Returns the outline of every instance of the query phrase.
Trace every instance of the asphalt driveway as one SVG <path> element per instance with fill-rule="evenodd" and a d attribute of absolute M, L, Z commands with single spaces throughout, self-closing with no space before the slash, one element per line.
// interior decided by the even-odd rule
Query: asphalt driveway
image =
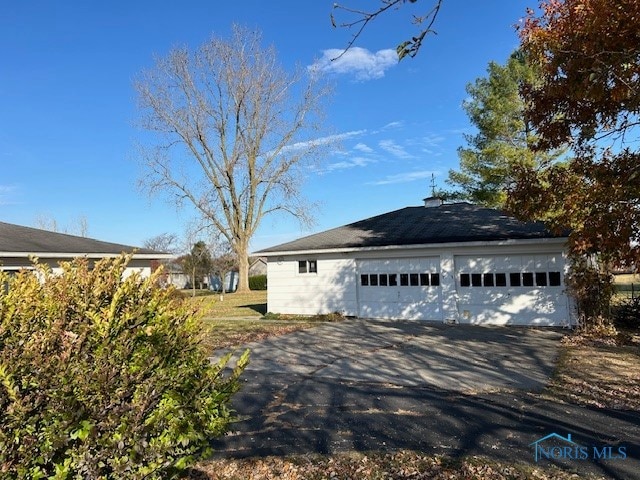
<path fill-rule="evenodd" d="M 640 478 L 640 412 L 588 408 L 546 400 L 533 392 L 544 387 L 554 367 L 562 331 L 513 327 L 496 328 L 440 325 L 427 323 L 349 320 L 246 345 L 252 350 L 251 363 L 243 375 L 244 386 L 232 401 L 239 419 L 230 433 L 212 444 L 218 455 L 229 457 L 280 455 L 298 453 L 411 449 L 431 455 L 442 454 L 450 456 L 483 455 L 502 460 L 535 463 L 533 442 L 552 433 L 564 436 L 570 433 L 575 441 L 588 446 L 625 445 L 628 457 L 623 460 L 545 460 L 579 472 L 593 472 L 611 478 Z"/>
<path fill-rule="evenodd" d="M 329 324 L 247 345 L 251 350 L 251 363 L 247 371 L 268 374 L 288 374 L 308 376 L 318 379 L 337 379 L 354 382 L 402 386 L 430 386 L 458 392 L 478 392 L 505 388 L 538 389 L 544 387 L 555 364 L 561 332 L 556 330 L 513 327 L 499 328 L 447 325 L 423 322 L 362 320 L 358 319 Z"/>

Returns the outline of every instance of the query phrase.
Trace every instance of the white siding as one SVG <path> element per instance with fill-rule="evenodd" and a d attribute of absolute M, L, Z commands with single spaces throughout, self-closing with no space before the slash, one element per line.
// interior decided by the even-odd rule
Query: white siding
<path fill-rule="evenodd" d="M 561 244 L 550 242 L 537 244 L 530 242 L 512 242 L 508 245 L 498 244 L 439 246 L 432 248 L 403 248 L 297 255 L 270 256 L 268 260 L 268 312 L 310 315 L 338 311 L 346 315 L 373 318 L 428 320 L 495 325 L 507 324 L 530 325 L 567 325 L 571 322 L 572 304 L 565 291 L 564 280 L 566 266 Z M 530 273 L 539 273 L 560 272 L 562 284 L 551 286 L 499 286 L 461 287 L 459 273 Z M 438 273 L 439 285 L 400 286 L 401 273 Z M 387 283 L 390 275 L 395 274 L 398 285 L 361 286 L 363 274 L 385 275 Z M 317 261 L 317 273 L 298 273 L 298 261 Z"/>
<path fill-rule="evenodd" d="M 293 256 L 282 259 L 271 257 L 268 262 L 268 273 L 267 308 L 269 312 L 305 315 L 323 314 L 337 311 L 349 316 L 357 316 L 357 308 L 355 274 L 355 260 L 348 258 L 337 258 L 326 255 L 305 255 L 303 256 Z M 317 260 L 317 273 L 298 273 L 298 261 Z"/>

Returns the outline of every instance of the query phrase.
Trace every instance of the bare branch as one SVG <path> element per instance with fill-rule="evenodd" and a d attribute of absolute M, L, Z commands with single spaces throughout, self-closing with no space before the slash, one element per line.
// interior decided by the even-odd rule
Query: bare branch
<path fill-rule="evenodd" d="M 331 60 L 337 60 L 343 56 L 356 42 L 360 37 L 367 26 L 381 15 L 393 8 L 398 9 L 405 3 L 416 3 L 418 0 L 381 0 L 381 5 L 377 10 L 371 11 L 356 9 L 336 3 L 334 3 L 333 9 L 342 11 L 355 16 L 355 20 L 347 21 L 337 24 L 333 11 L 330 15 L 330 20 L 334 28 L 357 28 L 344 50 L 336 57 Z M 420 49 L 423 41 L 427 34 L 437 34 L 432 28 L 439 13 L 443 0 L 436 0 L 435 4 L 425 15 L 417 16 L 413 16 L 412 23 L 416 25 L 426 25 L 426 27 L 421 29 L 417 34 L 409 39 L 402 42 L 396 48 L 399 60 L 401 60 L 406 56 L 415 57 Z"/>

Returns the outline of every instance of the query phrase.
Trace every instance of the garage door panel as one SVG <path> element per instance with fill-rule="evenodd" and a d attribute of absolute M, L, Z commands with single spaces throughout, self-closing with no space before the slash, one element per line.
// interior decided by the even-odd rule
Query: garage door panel
<path fill-rule="evenodd" d="M 384 260 L 357 260 L 358 288 L 359 316 L 365 318 L 385 318 L 408 319 L 442 320 L 441 299 L 439 282 L 440 262 L 439 257 L 421 257 L 417 258 L 403 258 Z M 363 285 L 362 276 L 366 276 L 367 285 Z M 384 285 L 380 285 L 380 276 L 384 277 Z M 375 277 L 372 282 L 371 275 Z"/>
<path fill-rule="evenodd" d="M 505 324 L 524 325 L 565 325 L 569 319 L 569 302 L 561 280 L 564 267 L 564 260 L 561 253 L 552 254 L 472 256 L 455 256 L 457 303 L 460 323 L 501 325 Z M 498 287 L 498 277 L 502 283 Z"/>
<path fill-rule="evenodd" d="M 399 304 L 398 314 L 399 313 L 398 318 L 410 320 L 438 320 L 442 318 L 442 312 L 439 304 L 428 302 L 418 302 L 420 303 Z"/>
<path fill-rule="evenodd" d="M 504 289 L 493 289 L 483 288 L 483 292 L 476 292 L 472 291 L 472 288 L 467 288 L 461 291 L 458 296 L 458 302 L 467 304 L 472 303 L 487 305 L 494 304 L 500 302 L 507 302 L 512 294 Z"/>

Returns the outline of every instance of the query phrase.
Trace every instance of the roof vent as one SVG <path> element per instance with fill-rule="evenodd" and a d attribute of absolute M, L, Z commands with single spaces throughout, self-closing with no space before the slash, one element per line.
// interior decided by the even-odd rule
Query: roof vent
<path fill-rule="evenodd" d="M 428 198 L 423 199 L 425 208 L 431 208 L 440 206 L 443 204 L 443 200 L 441 198 L 437 197 L 426 197 Z"/>

